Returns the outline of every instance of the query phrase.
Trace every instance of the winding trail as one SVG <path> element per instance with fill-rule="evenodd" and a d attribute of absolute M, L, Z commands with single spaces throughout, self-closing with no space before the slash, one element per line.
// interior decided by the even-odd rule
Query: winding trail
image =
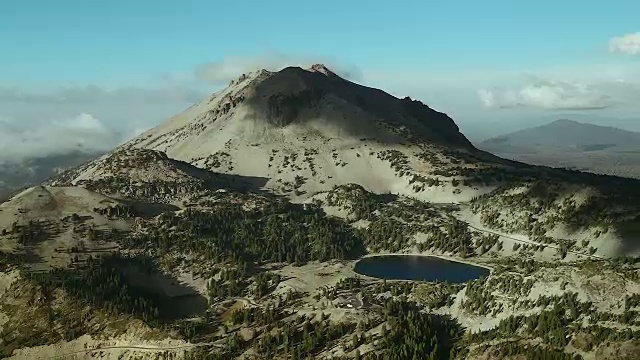
<path fill-rule="evenodd" d="M 458 220 L 463 222 L 468 225 L 468 227 L 477 231 L 489 234 L 497 235 L 504 238 L 509 239 L 513 241 L 530 245 L 547 247 L 559 250 L 560 246 L 552 244 L 547 244 L 534 241 L 527 239 L 519 239 L 509 235 L 499 232 L 483 228 L 478 227 L 463 219 L 456 217 Z M 594 259 L 599 260 L 608 260 L 601 256 L 588 254 L 576 251 L 571 250 L 567 250 L 567 253 L 569 253 Z"/>
<path fill-rule="evenodd" d="M 128 346 L 124 345 L 118 346 L 109 346 L 86 349 L 67 353 L 48 357 L 40 357 L 37 359 L 64 359 L 71 356 L 96 352 L 112 350 L 132 350 L 147 351 L 158 352 L 176 350 L 183 350 L 192 349 L 192 348 L 209 346 L 222 348 L 224 346 L 214 343 L 198 343 L 194 344 L 188 344 L 162 347 L 142 346 Z"/>
<path fill-rule="evenodd" d="M 114 350 L 131 350 L 151 352 L 176 351 L 192 349 L 198 347 L 210 347 L 223 348 L 224 346 L 215 342 L 208 342 L 206 343 L 197 343 L 169 346 L 163 346 L 159 347 L 153 346 L 143 346 L 129 345 L 107 346 L 90 348 L 47 357 L 37 357 L 37 359 L 48 360 L 58 359 L 58 360 L 70 358 L 74 358 L 75 355 L 89 354 L 95 352 Z M 245 297 L 236 297 L 233 299 L 243 301 L 252 306 L 261 306 L 254 301 Z"/>

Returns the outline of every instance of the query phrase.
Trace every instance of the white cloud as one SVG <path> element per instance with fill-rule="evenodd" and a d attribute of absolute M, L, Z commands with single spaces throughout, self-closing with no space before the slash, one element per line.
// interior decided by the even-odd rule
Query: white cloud
<path fill-rule="evenodd" d="M 611 52 L 619 52 L 628 54 L 633 55 L 640 55 L 640 32 L 635 32 L 637 33 L 632 33 L 610 39 L 609 44 L 609 48 Z"/>
<path fill-rule="evenodd" d="M 361 72 L 357 67 L 342 64 L 332 58 L 296 56 L 291 56 L 278 53 L 272 53 L 256 56 L 232 57 L 226 57 L 221 60 L 201 65 L 195 69 L 195 77 L 215 85 L 225 84 L 245 73 L 263 69 L 274 71 L 278 71 L 289 66 L 299 66 L 303 68 L 307 68 L 316 63 L 323 63 L 331 70 L 342 77 L 353 80 L 357 80 L 361 78 Z"/>
<path fill-rule="evenodd" d="M 94 152 L 99 151 L 107 151 L 147 129 L 164 121 L 169 117 L 183 110 L 203 97 L 208 92 L 191 85 L 174 83 L 152 88 L 130 87 L 122 87 L 110 89 L 93 85 L 51 88 L 50 89 L 0 86 L 0 108 L 5 118 L 0 117 L 0 161 L 19 160 L 51 154 L 63 154 L 74 151 Z"/>
<path fill-rule="evenodd" d="M 32 91 L 17 87 L 0 87 L 0 102 L 7 103 L 28 103 L 32 104 L 39 103 L 57 104 L 66 103 L 82 104 L 95 103 L 127 104 L 138 103 L 195 102 L 204 96 L 202 93 L 187 87 L 179 86 L 171 86 L 153 89 L 134 87 L 122 87 L 111 90 L 92 85 L 87 86 L 63 87 L 53 89 L 45 92 L 41 91 Z"/>
<path fill-rule="evenodd" d="M 85 131 L 97 133 L 104 133 L 108 131 L 101 121 L 90 114 L 82 113 L 75 118 L 68 120 L 60 122 L 61 121 L 54 121 L 53 124 L 62 128 L 65 128 L 73 130 Z"/>
<path fill-rule="evenodd" d="M 611 106 L 610 97 L 597 89 L 583 84 L 555 81 L 550 81 L 538 80 L 537 82 L 522 87 L 518 89 L 506 89 L 502 88 L 486 89 L 479 89 L 478 96 L 481 102 L 485 107 L 496 108 L 530 107 L 551 110 L 582 110 L 603 109 Z"/>
<path fill-rule="evenodd" d="M 0 163 L 21 161 L 26 159 L 45 155 L 64 154 L 76 151 L 88 153 L 107 151 L 118 145 L 122 140 L 121 134 L 106 127 L 101 121 L 90 114 L 82 113 L 75 117 L 70 119 L 24 124 L 7 119 L 0 122 Z"/>

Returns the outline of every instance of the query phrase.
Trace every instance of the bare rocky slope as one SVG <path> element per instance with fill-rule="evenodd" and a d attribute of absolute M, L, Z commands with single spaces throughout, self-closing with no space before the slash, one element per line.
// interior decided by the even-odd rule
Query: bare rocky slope
<path fill-rule="evenodd" d="M 308 70 L 291 67 L 275 73 L 263 71 L 242 76 L 222 91 L 193 106 L 183 113 L 130 141 L 125 146 L 151 149 L 165 152 L 168 157 L 184 161 L 213 171 L 269 179 L 266 188 L 282 193 L 305 192 L 309 195 L 322 190 L 328 190 L 337 184 L 357 183 L 372 191 L 410 194 L 449 202 L 452 197 L 467 200 L 476 195 L 475 191 L 456 192 L 430 186 L 432 182 L 451 182 L 455 176 L 445 171 L 451 159 L 458 160 L 459 156 L 445 154 L 442 149 L 480 156 L 449 117 L 409 98 L 398 99 L 378 90 L 365 87 L 342 79 L 319 64 Z M 297 175 L 305 180 L 294 181 Z"/>

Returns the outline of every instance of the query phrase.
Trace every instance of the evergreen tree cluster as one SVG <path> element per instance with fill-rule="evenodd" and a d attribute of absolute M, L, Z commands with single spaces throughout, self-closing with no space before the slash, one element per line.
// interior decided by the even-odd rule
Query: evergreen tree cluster
<path fill-rule="evenodd" d="M 260 298 L 266 295 L 271 291 L 276 288 L 281 279 L 280 275 L 275 273 L 269 272 L 261 272 L 256 275 L 254 279 L 255 286 L 254 291 L 255 297 Z"/>
<path fill-rule="evenodd" d="M 355 184 L 347 184 L 345 185 L 338 185 L 328 192 L 325 200 L 327 205 L 341 208 L 349 211 L 351 216 L 358 220 L 372 220 L 374 216 L 374 212 L 380 209 L 384 201 L 380 195 L 373 194 L 365 190 L 361 185 Z"/>
<path fill-rule="evenodd" d="M 597 325 L 583 327 L 580 319 L 584 316 L 594 317 L 598 315 L 592 310 L 591 303 L 578 301 L 576 293 L 567 293 L 561 296 L 549 297 L 542 297 L 536 301 L 536 305 L 544 309 L 537 314 L 512 316 L 502 320 L 497 328 L 490 330 L 476 333 L 468 334 L 465 341 L 473 343 L 495 340 L 495 339 L 516 337 L 540 339 L 545 346 L 541 351 L 545 349 L 544 356 L 558 356 L 569 343 L 576 333 L 583 332 L 591 335 L 592 342 L 588 344 L 586 351 L 604 341 L 621 341 L 640 338 L 640 331 L 634 331 L 630 328 L 620 329 L 607 328 Z M 514 343 L 509 346 L 518 346 L 518 350 L 527 353 L 534 349 L 523 349 L 527 344 Z"/>
<path fill-rule="evenodd" d="M 156 323 L 161 319 L 160 308 L 160 296 L 157 294 L 131 284 L 123 270 L 128 265 L 134 263 L 138 266 L 143 266 L 150 270 L 152 266 L 148 259 L 133 259 L 116 255 L 107 257 L 96 258 L 89 257 L 84 265 L 75 269 L 56 269 L 43 273 L 30 273 L 29 277 L 42 287 L 44 294 L 50 294 L 58 288 L 62 289 L 69 295 L 86 303 L 103 309 L 112 314 L 128 314 L 142 319 L 150 323 Z"/>
<path fill-rule="evenodd" d="M 248 284 L 246 277 L 246 271 L 245 267 L 246 263 L 243 262 L 238 264 L 235 268 L 223 269 L 221 270 L 219 279 L 212 278 L 207 285 L 207 290 L 211 300 L 230 298 L 242 295 L 245 291 Z"/>
<path fill-rule="evenodd" d="M 487 279 L 486 287 L 497 290 L 503 293 L 511 295 L 517 298 L 526 297 L 528 296 L 534 284 L 534 280 L 531 278 L 525 280 L 523 275 L 511 273 L 503 273 L 499 275 L 492 276 Z"/>
<path fill-rule="evenodd" d="M 509 341 L 511 342 L 502 343 L 492 347 L 489 349 L 492 356 L 500 359 L 503 358 L 511 358 L 521 356 L 529 360 L 580 360 L 583 358 L 578 354 L 569 354 L 557 349 L 541 346 L 532 345 L 515 341 Z"/>
<path fill-rule="evenodd" d="M 277 307 L 266 306 L 265 308 L 249 307 L 245 307 L 234 310 L 231 314 L 230 320 L 232 324 L 237 324 L 235 325 L 243 324 L 247 326 L 251 325 L 260 326 L 264 326 L 272 324 L 283 319 L 292 314 Z"/>
<path fill-rule="evenodd" d="M 496 298 L 492 293 L 493 290 L 489 287 L 487 287 L 483 279 L 478 279 L 467 283 L 465 294 L 467 298 L 461 303 L 461 308 L 467 310 L 473 314 L 486 315 L 492 312 L 496 312 L 497 306 L 502 306 L 502 304 L 498 303 Z"/>
<path fill-rule="evenodd" d="M 2 229 L 2 235 L 14 235 L 16 238 L 19 244 L 26 245 L 32 244 L 46 240 L 53 234 L 52 229 L 52 224 L 48 222 L 39 220 L 29 220 L 26 224 L 20 225 L 14 222 L 9 230 L 5 229 Z"/>
<path fill-rule="evenodd" d="M 457 322 L 449 317 L 423 313 L 414 306 L 408 303 L 403 303 L 390 299 L 385 308 L 385 317 L 387 321 L 383 326 L 380 342 L 376 348 L 375 352 L 364 354 L 363 359 L 449 359 L 454 357 L 461 350 L 456 344 L 463 334 L 463 329 Z"/>
<path fill-rule="evenodd" d="M 23 254 L 17 254 L 5 252 L 0 250 L 0 272 L 3 272 L 12 267 L 20 265 L 25 263 L 27 259 L 27 255 Z"/>
<path fill-rule="evenodd" d="M 134 210 L 131 206 L 123 204 L 117 204 L 114 206 L 110 206 L 103 208 L 94 208 L 94 212 L 98 213 L 109 218 L 129 218 L 137 215 Z M 71 219 L 74 220 L 76 219 Z"/>
<path fill-rule="evenodd" d="M 319 320 L 311 321 L 307 316 L 297 316 L 294 321 L 285 323 L 270 331 L 265 332 L 253 345 L 253 350 L 258 355 L 258 359 L 271 359 L 283 357 L 295 360 L 300 360 L 309 358 L 313 358 L 316 353 L 330 347 L 334 343 L 339 339 L 355 330 L 355 324 L 340 322 L 336 323 L 332 322 L 321 313 Z"/>
<path fill-rule="evenodd" d="M 189 208 L 179 215 L 168 213 L 160 218 L 159 226 L 150 228 L 149 232 L 132 236 L 123 241 L 123 246 L 131 248 L 144 248 L 163 254 L 174 252 L 189 252 L 197 254 L 205 259 L 221 262 L 226 260 L 252 262 L 283 262 L 301 264 L 312 260 L 347 259 L 356 258 L 364 253 L 363 242 L 350 226 L 338 219 L 326 217 L 322 212 L 312 207 L 305 208 L 285 201 L 277 200 L 262 208 L 247 210 L 240 204 L 225 202 L 211 210 L 198 210 Z"/>

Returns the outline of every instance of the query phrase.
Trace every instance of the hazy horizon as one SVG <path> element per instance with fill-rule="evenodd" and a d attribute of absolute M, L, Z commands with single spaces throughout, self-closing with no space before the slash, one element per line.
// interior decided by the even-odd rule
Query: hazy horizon
<path fill-rule="evenodd" d="M 99 4 L 70 1 L 37 4 L 39 11 L 34 14 L 32 1 L 4 3 L 0 12 L 0 40 L 12 51 L 0 60 L 0 157 L 16 159 L 35 154 L 59 153 L 76 149 L 104 151 L 162 122 L 220 88 L 244 72 L 262 68 L 276 70 L 289 66 L 323 63 L 342 76 L 366 86 L 379 88 L 399 97 L 409 96 L 451 116 L 466 136 L 475 141 L 565 118 L 640 132 L 640 37 L 635 16 L 640 10 L 640 3 L 627 1 L 617 6 L 573 1 L 558 3 L 547 0 L 531 4 L 496 1 L 464 4 L 468 11 L 459 12 L 460 5 L 416 3 L 399 6 L 382 2 L 326 2 L 320 7 L 285 1 L 278 5 L 246 2 L 215 4 L 203 1 L 172 2 L 143 0 L 133 3 L 122 1 Z"/>

